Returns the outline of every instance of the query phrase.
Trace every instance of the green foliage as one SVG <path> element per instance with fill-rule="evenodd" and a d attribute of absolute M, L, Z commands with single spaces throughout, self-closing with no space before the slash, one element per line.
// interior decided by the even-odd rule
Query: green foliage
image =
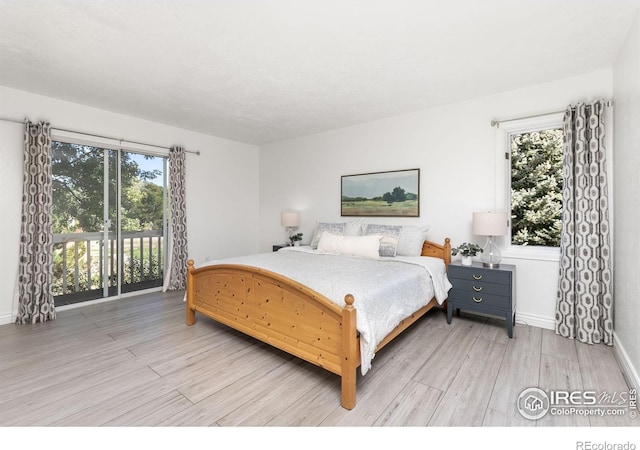
<path fill-rule="evenodd" d="M 295 243 L 293 242 L 301 241 L 302 239 L 303 233 L 299 232 L 299 233 L 294 234 L 289 237 L 292 246 Z"/>
<path fill-rule="evenodd" d="M 563 132 L 559 129 L 519 134 L 513 137 L 511 145 L 511 178 L 512 244 L 559 247 L 562 224 L 562 188 Z"/>
<path fill-rule="evenodd" d="M 95 147 L 54 141 L 52 145 L 52 160 L 54 233 L 66 233 L 81 230 L 87 232 L 102 230 L 104 210 L 103 194 L 104 186 L 104 149 Z M 123 230 L 140 230 L 145 224 L 162 225 L 162 199 L 162 188 L 147 181 L 158 175 L 158 171 L 143 171 L 127 152 L 122 152 L 120 164 L 122 197 L 121 202 L 122 208 Z M 109 192 L 109 218 L 115 225 L 117 216 L 117 151 L 107 150 L 107 154 L 110 178 L 108 182 Z M 152 213 L 150 208 L 158 208 Z"/>
<path fill-rule="evenodd" d="M 80 241 L 69 243 L 65 246 L 61 244 L 54 244 L 54 265 L 53 292 L 55 296 L 78 292 L 102 289 L 101 255 L 99 251 L 100 241 Z M 122 270 L 122 284 L 127 285 L 152 280 L 158 280 L 163 278 L 163 261 L 158 256 L 158 248 L 159 242 L 156 241 L 152 247 L 153 252 L 149 254 L 147 243 L 144 243 L 144 256 L 139 249 L 125 249 L 124 260 Z M 110 277 L 109 286 L 115 286 L 117 274 L 109 269 Z M 76 254 L 77 252 L 77 261 L 78 287 L 76 290 Z M 114 261 L 113 270 L 117 271 L 116 262 Z M 86 256 L 91 251 L 91 259 Z M 89 251 L 88 244 L 92 247 Z"/>
<path fill-rule="evenodd" d="M 457 247 L 450 249 L 453 256 L 457 255 L 459 253 L 463 256 L 475 256 L 478 254 L 483 252 L 483 249 L 478 245 L 474 243 L 467 243 L 465 242 Z"/>
<path fill-rule="evenodd" d="M 350 202 L 385 201 L 389 204 L 396 202 L 412 201 L 417 200 L 418 196 L 416 195 L 418 194 L 406 192 L 403 188 L 399 187 L 395 187 L 392 192 L 387 192 L 380 196 L 376 196 L 371 198 L 361 197 L 354 197 L 342 196 L 341 199 L 343 203 Z"/>
<path fill-rule="evenodd" d="M 163 227 L 163 213 L 162 215 L 164 201 L 163 188 L 155 184 L 137 179 L 135 179 L 125 194 L 125 197 L 129 198 L 128 209 L 123 213 L 124 219 L 129 220 L 127 224 L 123 223 L 122 229 L 126 231 L 149 230 L 161 230 Z"/>
<path fill-rule="evenodd" d="M 58 244 L 54 245 L 53 282 L 53 289 L 54 295 L 75 292 L 75 257 L 77 251 L 78 261 L 78 278 L 79 290 L 86 290 L 91 289 L 92 282 L 88 278 L 88 270 L 86 254 L 88 250 L 85 242 L 79 242 L 74 245 L 68 245 L 65 250 L 62 244 Z M 92 275 L 98 271 L 96 270 Z"/>
<path fill-rule="evenodd" d="M 382 200 L 383 200 L 390 204 L 396 202 L 403 202 L 409 200 L 417 200 L 417 195 L 413 193 L 407 193 L 403 188 L 399 187 L 395 187 L 392 192 L 388 192 L 382 195 Z"/>
<path fill-rule="evenodd" d="M 153 254 L 149 256 L 145 256 L 145 259 L 141 259 L 139 255 L 130 258 L 126 258 L 123 267 L 123 284 L 131 284 L 139 282 L 158 279 L 162 279 L 162 271 L 159 260 L 156 254 Z"/>
<path fill-rule="evenodd" d="M 388 192 L 382 195 L 383 200 L 390 204 L 394 202 L 402 202 L 406 200 L 406 195 L 405 190 L 400 187 L 395 187 L 392 192 Z"/>
<path fill-rule="evenodd" d="M 344 196 L 344 194 L 341 198 L 342 202 L 364 202 L 368 200 L 366 197 L 352 197 Z"/>

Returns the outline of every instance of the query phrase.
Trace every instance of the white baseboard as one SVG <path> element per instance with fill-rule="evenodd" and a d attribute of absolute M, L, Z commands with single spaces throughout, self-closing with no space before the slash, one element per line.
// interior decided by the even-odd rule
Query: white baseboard
<path fill-rule="evenodd" d="M 640 377 L 637 370 L 634 366 L 617 335 L 614 330 L 614 343 L 613 350 L 627 382 L 630 386 L 630 388 L 636 389 L 636 392 L 640 392 Z"/>
<path fill-rule="evenodd" d="M 522 324 L 547 329 L 555 330 L 555 318 L 553 317 L 541 316 L 532 314 L 522 313 L 516 311 L 516 324 Z"/>
<path fill-rule="evenodd" d="M 9 314 L 4 314 L 0 315 L 0 325 L 2 325 L 9 324 L 13 322 L 11 313 L 7 313 Z"/>

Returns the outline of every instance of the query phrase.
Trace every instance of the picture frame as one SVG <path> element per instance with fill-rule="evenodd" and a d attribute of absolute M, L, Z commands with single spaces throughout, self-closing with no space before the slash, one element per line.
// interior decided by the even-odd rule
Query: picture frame
<path fill-rule="evenodd" d="M 419 217 L 420 211 L 420 168 L 410 169 L 347 175 L 341 176 L 341 216 L 374 217 Z"/>

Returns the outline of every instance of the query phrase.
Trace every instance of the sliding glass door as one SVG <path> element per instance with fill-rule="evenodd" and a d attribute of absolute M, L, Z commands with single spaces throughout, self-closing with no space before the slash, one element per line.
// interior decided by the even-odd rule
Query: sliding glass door
<path fill-rule="evenodd" d="M 55 141 L 52 146 L 53 206 L 54 228 L 54 294 L 57 306 L 120 295 L 122 293 L 162 286 L 164 270 L 165 187 L 164 180 L 165 158 L 138 154 L 121 150 Z"/>
<path fill-rule="evenodd" d="M 166 218 L 166 189 L 164 177 L 166 166 L 166 158 L 144 155 L 128 152 L 121 152 L 122 161 L 120 165 L 122 171 L 121 182 L 120 208 L 121 214 L 120 229 L 122 256 L 122 275 L 121 292 L 128 292 L 162 286 L 164 269 L 164 237 Z"/>

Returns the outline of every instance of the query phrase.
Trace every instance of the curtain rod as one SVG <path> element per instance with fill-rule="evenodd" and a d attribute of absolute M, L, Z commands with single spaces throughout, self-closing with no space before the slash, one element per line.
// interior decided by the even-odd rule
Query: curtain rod
<path fill-rule="evenodd" d="M 562 110 L 544 113 L 526 116 L 520 117 L 501 120 L 497 120 L 495 119 L 491 121 L 491 127 L 495 126 L 499 127 L 499 124 L 502 123 L 520 120 L 533 118 L 542 117 L 550 115 L 562 113 L 566 111 L 566 109 Z M 613 104 L 612 100 L 608 100 L 605 105 L 610 108 Z"/>
<path fill-rule="evenodd" d="M 128 143 L 170 150 L 169 147 L 146 143 L 123 139 L 91 133 L 74 130 L 59 128 L 55 127 L 51 127 L 52 130 L 67 132 L 88 136 L 100 138 L 107 139 Z M 0 117 L 0 120 L 20 124 L 24 124 L 24 121 L 4 117 Z M 185 150 L 186 153 L 191 153 L 200 156 L 200 151 L 195 151 Z"/>

